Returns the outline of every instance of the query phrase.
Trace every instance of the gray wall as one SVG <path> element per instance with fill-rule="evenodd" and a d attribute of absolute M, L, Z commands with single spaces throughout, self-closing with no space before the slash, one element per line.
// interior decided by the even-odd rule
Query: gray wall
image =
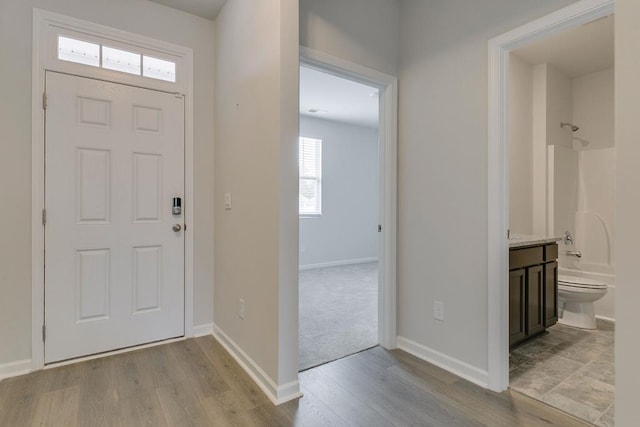
<path fill-rule="evenodd" d="M 509 121 L 508 125 L 509 157 L 509 229 L 513 234 L 532 234 L 533 224 L 533 164 L 532 160 L 533 150 L 533 126 L 534 122 L 533 107 L 533 67 L 512 53 L 509 62 Z"/>
<path fill-rule="evenodd" d="M 580 128 L 580 137 L 588 142 L 586 149 L 606 148 L 615 146 L 614 135 L 614 105 L 615 101 L 614 90 L 615 85 L 614 74 L 614 69 L 610 68 L 573 79 L 573 98 L 572 102 L 573 124 L 577 123 Z"/>
<path fill-rule="evenodd" d="M 337 122 L 300 116 L 300 135 L 322 139 L 322 215 L 318 217 L 300 218 L 299 259 L 300 266 L 310 265 L 377 257 L 378 242 L 377 224 L 378 220 L 378 137 L 376 129 Z"/>
<path fill-rule="evenodd" d="M 533 2 L 506 0 L 486 0 L 478 3 L 465 0 L 402 0 L 401 5 L 401 57 L 400 74 L 398 250 L 399 315 L 398 320 L 400 335 L 483 371 L 487 369 L 488 340 L 487 289 L 487 223 L 488 40 L 518 26 L 572 3 L 566 0 L 541 0 Z M 435 300 L 444 301 L 446 317 L 444 322 L 435 321 L 430 308 Z"/>
<path fill-rule="evenodd" d="M 214 53 L 213 49 L 214 23 L 147 1 L 115 0 L 3 0 L 0 4 L 0 60 L 0 122 L 2 155 L 0 155 L 0 197 L 12 208 L 0 210 L 0 222 L 10 225 L 3 231 L 0 247 L 0 364 L 31 358 L 31 92 L 32 8 L 36 7 L 193 48 L 195 65 L 194 97 L 195 151 L 195 258 L 194 321 L 195 325 L 211 323 L 213 319 L 213 196 L 211 189 L 213 178 L 213 75 Z"/>
<path fill-rule="evenodd" d="M 297 383 L 297 313 L 298 173 L 297 154 L 298 132 L 298 15 L 297 0 L 228 0 L 216 20 L 215 181 L 216 214 L 215 277 L 215 325 L 277 385 Z M 232 192 L 232 210 L 225 210 L 223 200 L 226 192 Z M 239 319 L 238 308 L 241 297 L 245 302 L 245 319 Z"/>
<path fill-rule="evenodd" d="M 615 43 L 616 56 L 615 63 L 615 135 L 616 157 L 616 233 L 615 237 L 616 253 L 616 347 L 615 351 L 616 363 L 616 396 L 615 409 L 616 425 L 621 427 L 634 426 L 638 424 L 638 401 L 637 388 L 640 381 L 640 370 L 637 365 L 640 358 L 640 344 L 638 340 L 638 303 L 640 299 L 640 288 L 638 280 L 638 243 L 640 239 L 640 227 L 637 222 L 640 217 L 640 199 L 638 195 L 638 183 L 640 179 L 640 145 L 638 141 L 638 99 L 640 99 L 640 63 L 638 59 L 638 40 L 640 40 L 640 3 L 636 0 L 616 0 Z"/>
<path fill-rule="evenodd" d="M 386 73 L 392 75 L 398 75 L 399 44 L 399 0 L 300 0 L 300 44 Z"/>

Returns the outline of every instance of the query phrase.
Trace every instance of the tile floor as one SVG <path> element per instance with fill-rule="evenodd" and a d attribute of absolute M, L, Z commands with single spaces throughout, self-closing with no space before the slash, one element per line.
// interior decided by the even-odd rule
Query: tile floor
<path fill-rule="evenodd" d="M 547 333 L 513 350 L 510 355 L 510 388 L 542 401 L 584 420 L 599 426 L 609 427 L 614 425 L 614 323 L 598 321 L 598 330 L 583 330 L 558 324 L 548 329 Z"/>

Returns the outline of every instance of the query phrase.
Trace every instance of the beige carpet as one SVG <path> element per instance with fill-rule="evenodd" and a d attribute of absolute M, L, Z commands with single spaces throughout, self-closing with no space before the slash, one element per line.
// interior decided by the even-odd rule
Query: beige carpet
<path fill-rule="evenodd" d="M 378 344 L 378 281 L 377 262 L 367 263 L 299 271 L 299 362 L 298 366 L 300 371 L 344 357 L 374 346 Z"/>

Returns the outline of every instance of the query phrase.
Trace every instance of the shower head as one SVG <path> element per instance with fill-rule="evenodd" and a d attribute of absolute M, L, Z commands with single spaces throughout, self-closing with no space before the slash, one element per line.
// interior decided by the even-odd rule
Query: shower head
<path fill-rule="evenodd" d="M 561 122 L 560 126 L 562 127 L 560 128 L 565 128 L 563 127 L 568 126 L 571 128 L 572 132 L 577 132 L 575 131 L 579 130 L 579 127 L 570 123 L 566 122 Z"/>

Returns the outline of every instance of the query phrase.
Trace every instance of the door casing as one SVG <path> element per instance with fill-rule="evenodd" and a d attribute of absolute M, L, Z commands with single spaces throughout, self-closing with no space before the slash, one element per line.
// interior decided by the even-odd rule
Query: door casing
<path fill-rule="evenodd" d="M 32 336 L 31 371 L 44 368 L 44 343 L 43 339 L 44 307 L 44 231 L 42 213 L 44 208 L 45 180 L 45 164 L 44 160 L 45 138 L 43 99 L 46 71 L 55 71 L 173 93 L 179 93 L 185 96 L 185 190 L 184 219 L 187 226 L 185 233 L 185 338 L 194 336 L 194 315 L 193 286 L 194 240 L 193 235 L 194 213 L 192 208 L 195 204 L 194 187 L 193 59 L 193 49 L 78 19 L 34 8 L 33 16 L 32 107 L 32 215 L 31 236 L 32 308 Z M 173 85 L 136 76 L 118 75 L 89 67 L 59 61 L 52 55 L 53 37 L 60 31 L 82 32 L 98 40 L 111 41 L 141 49 L 154 50 L 176 59 L 182 71 L 177 82 Z"/>

